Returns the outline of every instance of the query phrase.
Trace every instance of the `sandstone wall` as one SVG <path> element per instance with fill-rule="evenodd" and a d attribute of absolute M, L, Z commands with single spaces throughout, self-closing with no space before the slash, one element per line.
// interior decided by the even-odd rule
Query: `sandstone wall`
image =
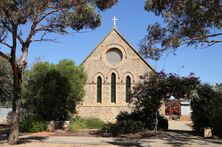
<path fill-rule="evenodd" d="M 145 73 L 154 71 L 149 67 L 147 63 L 142 60 L 141 58 L 121 36 L 114 28 L 105 38 L 94 50 L 87 58 L 83 63 L 85 69 L 88 75 L 87 85 L 85 87 L 86 92 L 86 96 L 83 98 L 83 102 L 77 107 L 78 115 L 86 117 L 98 117 L 106 121 L 114 121 L 117 114 L 122 110 L 129 111 L 131 110 L 131 106 L 126 102 L 126 78 L 128 75 L 131 79 L 131 88 L 139 81 L 139 76 Z M 113 48 L 118 48 L 122 53 L 122 60 L 120 63 L 113 65 L 107 62 L 106 58 L 106 54 L 108 50 Z M 111 103 L 111 74 L 115 72 L 116 78 L 116 103 Z M 97 104 L 97 79 L 99 75 L 102 79 L 102 102 Z"/>

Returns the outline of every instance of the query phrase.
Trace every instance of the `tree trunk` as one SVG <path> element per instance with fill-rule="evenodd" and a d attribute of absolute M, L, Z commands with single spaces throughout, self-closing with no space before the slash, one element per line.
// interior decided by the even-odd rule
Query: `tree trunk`
<path fill-rule="evenodd" d="M 13 86 L 14 84 L 13 91 L 13 95 L 12 112 L 12 122 L 10 132 L 9 131 L 8 143 L 12 145 L 17 143 L 19 139 L 18 137 L 19 135 L 19 121 L 20 115 L 21 99 L 21 90 L 22 70 L 18 67 L 13 70 Z"/>
<path fill-rule="evenodd" d="M 157 131 L 158 129 L 158 113 L 156 111 L 155 116 L 155 126 L 154 130 Z"/>

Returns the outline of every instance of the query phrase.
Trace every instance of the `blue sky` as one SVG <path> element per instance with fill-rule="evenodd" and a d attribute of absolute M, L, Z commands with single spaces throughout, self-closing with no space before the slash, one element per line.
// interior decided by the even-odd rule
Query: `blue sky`
<path fill-rule="evenodd" d="M 155 17 L 154 14 L 144 11 L 144 0 L 119 0 L 118 4 L 111 9 L 101 13 L 102 17 L 102 23 L 100 27 L 95 30 L 86 30 L 79 33 L 72 33 L 68 35 L 63 36 L 54 34 L 47 37 L 52 38 L 57 38 L 60 43 L 45 42 L 39 43 L 40 42 L 31 44 L 29 51 L 28 62 L 29 66 L 33 63 L 36 58 L 41 57 L 41 61 L 48 61 L 52 63 L 58 63 L 62 59 L 73 59 L 78 66 L 105 36 L 109 33 L 112 28 L 113 24 L 112 18 L 115 16 L 118 18 L 117 25 L 119 31 L 126 39 L 132 46 L 138 50 L 138 45 L 140 41 L 145 35 L 148 24 L 152 24 L 157 21 L 162 23 L 162 19 L 159 17 Z M 213 46 L 208 48 L 193 49 L 195 48 L 185 46 L 180 48 L 176 52 L 176 56 L 172 54 L 165 55 L 158 61 L 153 61 L 148 59 L 147 62 L 158 71 L 163 70 L 168 73 L 170 72 L 179 74 L 185 76 L 192 72 L 199 76 L 202 81 L 213 84 L 222 82 L 222 71 L 221 67 L 222 63 L 221 55 L 222 55 L 221 44 L 217 44 Z"/>

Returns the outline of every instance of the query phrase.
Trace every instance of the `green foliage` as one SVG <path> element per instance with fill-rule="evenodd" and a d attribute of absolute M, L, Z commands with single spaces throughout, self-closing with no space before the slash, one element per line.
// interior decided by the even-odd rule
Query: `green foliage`
<path fill-rule="evenodd" d="M 0 106 L 7 107 L 11 106 L 12 94 L 13 94 L 12 89 L 13 89 L 12 72 L 9 62 L 0 56 Z"/>
<path fill-rule="evenodd" d="M 48 126 L 47 122 L 43 120 L 39 120 L 39 118 L 35 115 L 33 115 L 30 111 L 23 109 L 22 109 L 20 114 L 19 129 L 22 132 L 35 132 L 46 131 Z"/>
<path fill-rule="evenodd" d="M 139 112 L 134 110 L 134 111 L 130 113 L 125 111 L 119 113 L 116 118 L 117 120 L 116 124 L 110 124 L 106 126 L 105 127 L 103 130 L 104 131 L 112 133 L 114 136 L 118 136 L 120 134 L 134 133 L 143 131 L 148 129 L 152 129 L 154 126 L 154 124 L 151 125 L 152 122 L 147 123 L 146 121 L 148 121 L 144 118 L 144 114 L 141 114 L 144 112 Z M 163 116 L 158 116 L 158 130 L 164 130 L 164 131 L 168 130 L 168 120 L 162 117 Z"/>
<path fill-rule="evenodd" d="M 7 52 L 4 52 L 4 50 L 0 50 L 0 56 L 4 58 L 11 63 L 13 71 L 14 86 L 13 103 L 13 110 L 20 110 L 21 95 L 22 75 L 25 68 L 27 64 L 27 58 L 29 50 L 30 45 L 32 42 L 43 41 L 55 41 L 55 39 L 45 38 L 46 34 L 51 33 L 57 33 L 64 34 L 68 33 L 70 29 L 77 31 L 84 29 L 94 29 L 101 24 L 101 17 L 99 13 L 102 9 L 103 10 L 110 8 L 117 3 L 117 0 L 27 0 L 0 0 L 0 45 L 7 48 Z M 19 113 L 13 111 L 14 115 L 13 116 L 16 121 L 13 121 L 12 127 L 13 131 L 10 132 L 8 143 L 15 144 L 18 140 L 18 135 Z M 58 119 L 63 119 L 67 116 L 61 116 L 57 118 L 57 115 L 52 117 Z M 16 56 L 18 52 L 20 54 L 20 58 Z M 56 77 L 62 78 L 58 73 Z"/>
<path fill-rule="evenodd" d="M 209 127 L 213 128 L 213 134 L 222 135 L 222 131 L 221 127 L 222 121 L 221 115 L 222 117 L 222 107 L 221 109 L 222 101 L 222 93 L 217 91 L 214 91 L 212 86 L 206 84 L 204 85 L 200 85 L 197 89 L 197 91 L 193 93 L 191 101 L 192 114 L 193 128 L 195 132 L 199 133 L 203 133 L 205 127 Z"/>
<path fill-rule="evenodd" d="M 177 75 L 173 74 L 170 74 L 161 73 L 153 75 L 146 74 L 140 78 L 142 82 L 138 83 L 134 88 L 134 93 L 133 91 L 132 98 L 133 96 L 132 102 L 135 106 L 135 108 L 134 113 L 138 114 L 140 118 L 136 118 L 138 119 L 145 123 L 146 128 L 151 129 L 153 129 L 158 126 L 156 126 L 156 119 L 159 115 L 158 110 L 160 106 L 161 102 L 161 100 L 169 98 L 170 96 L 174 96 L 176 98 L 180 98 L 189 97 L 191 93 L 192 90 L 196 88 L 199 83 L 199 82 L 198 78 L 197 78 L 192 75 L 187 76 L 189 77 L 181 77 Z"/>
<path fill-rule="evenodd" d="M 38 32 L 44 30 L 51 32 L 65 32 L 66 27 L 70 27 L 75 30 L 80 30 L 84 28 L 88 28 L 93 29 L 99 25 L 101 21 L 100 16 L 96 10 L 104 10 L 110 8 L 117 3 L 117 0 L 77 0 L 73 1 L 67 0 L 59 1 L 61 0 L 46 0 L 48 1 L 34 0 L 29 1 L 23 0 L 1 0 L 0 5 L 0 19 L 3 20 L 0 24 L 3 28 L 3 29 L 7 30 L 8 28 L 2 24 L 9 24 L 13 22 L 15 24 L 22 25 L 30 22 L 37 23 L 34 29 L 39 28 Z M 43 22 L 41 21 L 47 18 L 47 21 Z M 40 29 L 39 26 L 43 26 Z"/>
<path fill-rule="evenodd" d="M 222 92 L 222 83 L 217 83 L 214 87 L 215 91 Z"/>
<path fill-rule="evenodd" d="M 41 62 L 34 64 L 32 70 L 26 72 L 24 79 L 24 90 L 23 94 L 24 104 L 25 108 L 31 112 L 35 115 L 41 120 L 48 120 L 46 121 L 55 120 L 67 120 L 70 113 L 74 114 L 76 103 L 80 102 L 85 93 L 84 91 L 84 87 L 86 80 L 86 75 L 82 67 L 75 66 L 74 62 L 69 60 L 62 60 L 56 65 L 50 64 L 47 62 Z"/>
<path fill-rule="evenodd" d="M 39 120 L 37 116 L 32 114 L 31 112 L 25 109 L 21 109 L 20 115 L 19 126 L 19 130 L 22 132 L 34 132 L 45 131 L 47 128 L 47 122 L 42 120 Z M 9 114 L 8 116 L 11 120 L 12 118 L 12 116 L 11 118 Z"/>
<path fill-rule="evenodd" d="M 76 131 L 82 129 L 100 129 L 104 127 L 105 125 L 105 123 L 101 120 L 100 119 L 91 117 L 89 118 L 76 117 L 76 118 L 70 121 L 69 128 L 70 131 Z"/>
<path fill-rule="evenodd" d="M 114 135 L 118 135 L 122 133 L 132 133 L 142 131 L 147 129 L 150 130 L 168 130 L 168 120 L 159 115 L 159 111 L 158 110 L 161 104 L 161 100 L 167 100 L 170 96 L 174 96 L 176 98 L 189 98 L 192 93 L 193 89 L 194 89 L 198 86 L 200 82 L 199 82 L 198 78 L 194 77 L 192 74 L 187 77 L 181 77 L 177 75 L 173 74 L 166 74 L 162 72 L 157 74 L 146 74 L 140 77 L 141 81 L 134 87 L 132 95 L 131 102 L 135 107 L 134 107 L 132 112 L 120 112 L 116 118 L 116 124 L 110 124 L 103 129 L 110 132 Z"/>
<path fill-rule="evenodd" d="M 97 118 L 87 118 L 86 120 L 86 124 L 87 128 L 92 129 L 99 129 L 103 128 L 104 124 L 104 123 L 101 119 Z"/>
<path fill-rule="evenodd" d="M 222 22 L 220 21 L 222 17 L 221 11 L 221 7 L 222 1 L 216 0 L 169 0 L 146 0 L 145 5 L 145 10 L 149 12 L 153 12 L 157 16 L 162 17 L 164 21 L 164 25 L 162 27 L 160 23 L 156 23 L 148 26 L 147 30 L 147 34 L 141 42 L 141 53 L 147 57 L 158 60 L 163 52 L 170 51 L 175 51 L 179 46 L 184 44 L 188 45 L 197 45 L 209 46 L 222 41 L 218 39 L 218 36 L 222 36 L 221 31 Z"/>
<path fill-rule="evenodd" d="M 116 124 L 112 124 L 111 123 L 110 128 L 107 128 L 107 132 L 109 131 L 111 133 L 115 136 L 119 135 L 120 134 L 134 133 L 142 131 L 146 129 L 145 123 L 142 120 L 139 114 L 135 112 L 134 111 L 130 113 L 125 111 L 123 111 L 119 113 L 116 118 Z"/>
<path fill-rule="evenodd" d="M 128 119 L 130 120 L 125 121 L 121 121 L 116 123 L 117 124 L 112 125 L 110 129 L 110 134 L 111 132 L 114 136 L 118 136 L 120 134 L 134 133 L 144 131 L 145 129 L 144 123 L 140 121 L 134 120 Z"/>
<path fill-rule="evenodd" d="M 26 121 L 20 121 L 20 125 L 19 128 L 21 132 L 37 132 L 46 131 L 47 129 L 47 122 L 45 121 L 29 120 L 24 120 Z"/>

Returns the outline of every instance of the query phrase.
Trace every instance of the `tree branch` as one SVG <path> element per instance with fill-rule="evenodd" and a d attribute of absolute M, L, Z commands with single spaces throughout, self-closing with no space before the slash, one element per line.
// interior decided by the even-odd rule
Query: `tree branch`
<path fill-rule="evenodd" d="M 2 20 L 1 22 L 4 26 L 9 32 L 13 33 L 12 29 L 4 22 Z M 23 39 L 17 34 L 16 33 L 16 37 L 20 42 L 22 45 L 24 43 Z M 9 47 L 9 46 L 8 45 L 8 47 Z"/>
<path fill-rule="evenodd" d="M 42 39 L 38 39 L 30 41 L 33 42 L 40 42 L 45 41 L 57 43 L 62 43 L 58 41 L 56 41 L 57 39 L 58 38 L 54 39 L 48 39 L 44 38 Z"/>
<path fill-rule="evenodd" d="M 210 38 L 222 35 L 222 33 L 216 33 L 218 34 L 214 34 L 203 36 L 193 37 L 195 38 L 190 39 L 190 41 L 194 40 L 198 40 L 203 39 Z"/>
<path fill-rule="evenodd" d="M 38 19 L 36 18 L 37 19 L 33 21 L 30 32 L 26 40 L 23 44 L 28 47 L 30 42 L 31 42 L 31 40 L 34 34 L 40 30 L 36 30 L 36 26 L 43 20 L 48 16 L 52 14 L 61 10 L 63 9 L 55 9 L 57 10 L 53 10 L 47 13 Z"/>
<path fill-rule="evenodd" d="M 210 46 L 211 46 L 215 44 L 216 43 L 222 42 L 222 40 L 210 40 L 212 41 L 207 41 L 209 47 Z"/>
<path fill-rule="evenodd" d="M 214 37 L 222 35 L 222 33 L 216 33 L 218 34 L 213 34 L 204 36 L 200 36 L 192 38 L 188 40 L 181 44 L 181 45 L 185 44 L 189 43 L 188 44 L 192 42 L 193 41 L 195 41 L 200 40 L 200 42 L 204 42 L 209 44 L 207 45 L 210 46 L 216 43 L 221 42 L 222 42 L 222 40 L 201 40 L 203 39 L 211 38 Z"/>
<path fill-rule="evenodd" d="M 5 38 L 1 38 L 3 39 L 0 39 L 0 44 L 4 45 L 9 48 L 11 49 L 13 47 L 4 41 Z"/>
<path fill-rule="evenodd" d="M 17 39 L 19 40 L 20 44 L 24 44 L 24 42 L 22 38 L 17 34 L 16 35 Z"/>
<path fill-rule="evenodd" d="M 11 58 L 9 58 L 11 57 L 5 54 L 1 51 L 0 52 L 0 56 L 7 60 L 8 61 L 10 61 Z"/>
<path fill-rule="evenodd" d="M 47 13 L 37 20 L 37 24 L 41 22 L 43 20 L 48 16 L 56 12 L 58 12 L 63 9 L 57 9 L 52 11 L 51 11 Z"/>
<path fill-rule="evenodd" d="M 37 42 L 48 41 L 57 43 L 61 43 L 57 41 L 56 42 L 57 38 L 53 39 L 51 39 L 44 38 L 47 34 L 49 32 L 45 31 L 41 37 L 40 39 L 32 40 L 30 41 L 33 42 Z"/>

